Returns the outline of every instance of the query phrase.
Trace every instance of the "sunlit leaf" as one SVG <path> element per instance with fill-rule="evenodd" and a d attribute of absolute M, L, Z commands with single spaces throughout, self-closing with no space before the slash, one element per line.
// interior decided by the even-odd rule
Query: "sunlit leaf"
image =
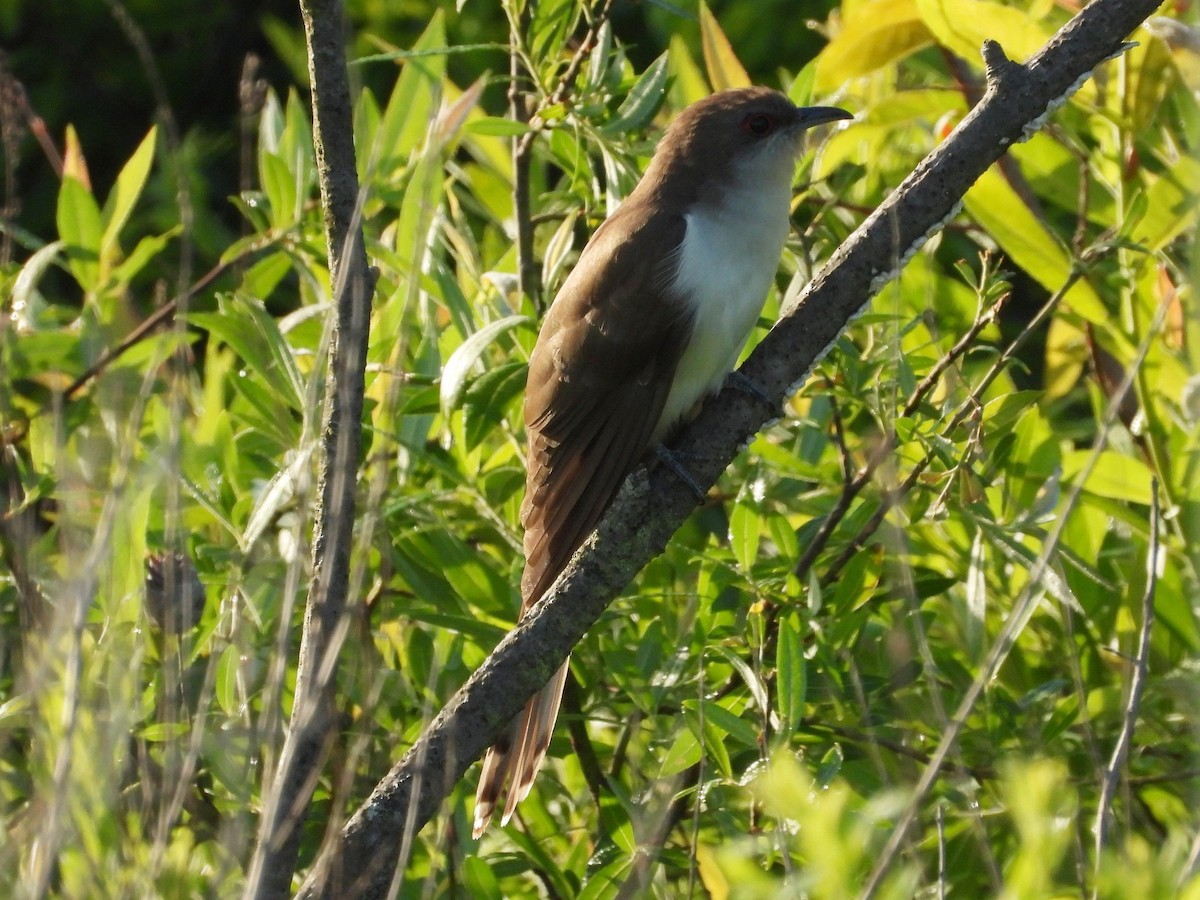
<path fill-rule="evenodd" d="M 924 23 L 941 44 L 973 65 L 980 65 L 980 51 L 985 40 L 997 41 L 1010 59 L 1023 63 L 1044 45 L 1052 33 L 1027 12 L 1018 8 L 984 0 L 916 0 L 916 6 Z"/>
<path fill-rule="evenodd" d="M 99 273 L 100 245 L 103 233 L 103 226 L 100 210 L 90 192 L 81 182 L 72 177 L 65 177 L 58 194 L 57 221 L 59 235 L 69 268 L 82 288 L 87 292 L 95 291 L 99 285 Z"/>
<path fill-rule="evenodd" d="M 459 408 L 467 383 L 468 375 L 480 360 L 485 350 L 501 335 L 531 321 L 527 316 L 513 315 L 488 323 L 464 341 L 453 353 L 442 368 L 440 395 L 442 409 L 447 412 Z"/>
<path fill-rule="evenodd" d="M 753 83 L 721 27 L 704 0 L 700 0 L 699 9 L 701 40 L 706 69 L 709 81 L 716 91 L 749 86 Z"/>
<path fill-rule="evenodd" d="M 1137 457 L 1125 455 L 1113 450 L 1103 450 L 1091 464 L 1094 451 L 1087 449 L 1069 451 L 1063 458 L 1063 480 L 1068 483 L 1074 483 L 1084 475 L 1085 467 L 1092 465 L 1082 486 L 1091 493 L 1112 499 L 1147 505 L 1151 502 L 1151 483 L 1153 476 L 1143 460 Z"/>
<path fill-rule="evenodd" d="M 156 142 L 157 129 L 152 127 L 122 169 L 108 197 L 102 214 L 103 232 L 100 244 L 100 255 L 103 264 L 107 267 L 112 265 L 116 253 L 119 249 L 117 242 L 119 235 L 143 190 L 153 161 Z"/>
<path fill-rule="evenodd" d="M 778 623 L 778 641 L 776 653 L 777 685 L 776 694 L 778 711 L 784 733 L 789 734 L 795 730 L 803 718 L 807 697 L 807 669 L 800 632 L 794 615 L 780 616 Z"/>
<path fill-rule="evenodd" d="M 815 87 L 818 92 L 830 91 L 850 80 L 870 73 L 907 56 L 930 43 L 934 39 L 920 18 L 915 0 L 870 0 L 856 5 L 839 30 L 818 56 L 816 62 Z"/>

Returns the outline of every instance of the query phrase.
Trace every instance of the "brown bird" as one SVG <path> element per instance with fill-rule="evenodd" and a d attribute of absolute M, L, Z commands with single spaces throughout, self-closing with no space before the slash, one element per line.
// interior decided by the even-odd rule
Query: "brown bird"
<path fill-rule="evenodd" d="M 521 512 L 525 559 L 522 581 L 522 617 L 544 595 L 610 504 L 624 479 L 649 452 L 708 395 L 720 389 L 757 319 L 775 273 L 788 230 L 792 179 L 804 129 L 853 116 L 833 107 L 798 108 L 779 92 L 760 87 L 719 92 L 686 108 L 669 127 L 641 181 L 617 211 L 596 231 L 550 307 L 530 360 L 524 415 L 529 444 L 526 493 Z M 550 741 L 568 671 L 566 662 L 485 755 L 477 795 L 473 835 L 480 837 L 507 786 L 502 824 L 529 791 Z"/>

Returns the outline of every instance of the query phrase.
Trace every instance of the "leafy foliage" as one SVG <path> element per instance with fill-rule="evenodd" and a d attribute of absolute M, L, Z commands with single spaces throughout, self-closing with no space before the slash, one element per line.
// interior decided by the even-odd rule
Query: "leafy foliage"
<path fill-rule="evenodd" d="M 455 789 L 441 818 L 404 849 L 402 895 L 677 895 L 699 882 L 713 896 L 856 895 L 952 721 L 964 719 L 883 896 L 950 888 L 963 895 L 1197 896 L 1198 539 L 1196 401 L 1194 55 L 1160 37 L 1161 27 L 1110 64 L 970 191 L 962 212 L 886 287 L 677 537 L 579 647 L 552 761 L 511 827 L 469 840 L 470 783 Z M 258 114 L 255 187 L 234 198 L 246 235 L 224 247 L 212 276 L 161 291 L 175 327 L 139 331 L 150 263 L 187 235 L 183 219 L 148 233 L 135 216 L 154 170 L 175 164 L 149 129 L 100 203 L 78 142 L 69 143 L 54 235 L 7 268 L 0 404 L 4 417 L 0 677 L 0 879 L 66 895 L 222 895 L 238 890 L 291 703 L 296 641 L 309 565 L 331 289 L 307 110 L 297 93 L 269 96 Z M 575 2 L 539 4 L 517 46 L 537 113 L 529 124 L 509 120 L 488 79 L 454 81 L 445 15 L 436 12 L 410 49 L 361 63 L 374 79 L 391 58 L 399 69 L 388 96 L 363 88 L 355 103 L 367 249 L 380 274 L 371 327 L 351 623 L 338 684 L 342 721 L 307 829 L 302 866 L 512 624 L 517 606 L 523 454 L 519 394 L 543 305 L 515 290 L 513 139 L 529 141 L 534 253 L 549 298 L 589 233 L 635 184 L 663 119 L 712 88 L 748 80 L 734 44 L 702 3 L 694 50 L 680 39 L 638 71 L 610 22 L 597 20 L 592 54 L 568 84 L 569 39 L 596 21 Z M 852 229 L 964 115 L 979 91 L 978 43 L 989 36 L 1023 59 L 1068 18 L 1060 6 L 960 0 L 859 0 L 834 11 L 820 55 L 777 81 L 796 102 L 838 102 L 858 115 L 800 162 L 793 231 L 760 333 Z M 185 553 L 205 590 L 201 611 L 153 612 L 188 597 L 189 570 L 161 564 L 152 603 L 144 561 L 158 553 Z M 1100 808 L 1106 769 L 1126 720 L 1136 726 L 1115 804 Z M 1137 658 L 1145 594 L 1155 613 L 1148 658 Z M 1138 665 L 1150 670 L 1139 706 L 1129 696 Z M 1107 845 L 1097 851 L 1092 829 L 1111 814 Z"/>

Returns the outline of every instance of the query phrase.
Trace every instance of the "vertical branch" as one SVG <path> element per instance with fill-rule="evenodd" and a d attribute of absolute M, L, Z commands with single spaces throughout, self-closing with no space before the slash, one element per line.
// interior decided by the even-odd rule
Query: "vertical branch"
<path fill-rule="evenodd" d="M 343 41 L 343 9 L 340 0 L 301 0 L 313 97 L 314 141 L 336 313 L 325 397 L 322 466 L 314 534 L 313 569 L 306 606 L 290 729 L 263 813 L 244 896 L 260 898 L 287 896 L 296 864 L 302 825 L 336 726 L 333 698 L 338 652 L 349 628 L 348 601 L 350 568 L 370 304 L 375 277 L 368 268 L 360 220 L 359 192 L 353 142 L 352 108 Z"/>
<path fill-rule="evenodd" d="M 513 193 L 516 236 L 518 290 L 521 295 L 528 296 L 537 310 L 541 313 L 540 276 L 533 253 L 533 229 L 530 192 L 530 177 L 532 157 L 532 143 L 516 135 L 513 139 Z M 525 0 L 520 9 L 510 20 L 510 79 L 509 92 L 510 116 L 514 121 L 527 124 L 531 117 L 524 86 L 527 80 L 520 48 L 529 28 L 532 16 L 532 0 Z"/>

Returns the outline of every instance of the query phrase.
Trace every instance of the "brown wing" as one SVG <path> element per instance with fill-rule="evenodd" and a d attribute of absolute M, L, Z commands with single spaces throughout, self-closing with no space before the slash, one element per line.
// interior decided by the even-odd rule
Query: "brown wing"
<path fill-rule="evenodd" d="M 643 214 L 643 204 L 628 204 L 597 231 L 551 307 L 531 358 L 524 414 L 529 443 L 526 493 L 521 513 L 526 561 L 522 581 L 522 616 L 540 599 L 602 516 L 623 481 L 648 449 L 691 329 L 684 309 L 666 294 L 685 227 L 684 219 Z M 566 662 L 486 755 L 477 794 L 474 835 L 481 835 L 507 783 L 504 822 L 528 792 L 549 743 L 567 673 Z"/>
<path fill-rule="evenodd" d="M 545 592 L 598 521 L 624 479 L 647 450 L 691 329 L 682 306 L 664 294 L 686 226 L 682 218 L 645 217 L 641 222 L 628 221 L 619 212 L 599 229 L 552 305 L 531 358 L 524 415 L 529 445 L 526 492 L 522 510 L 526 564 L 522 581 L 523 613 Z"/>

